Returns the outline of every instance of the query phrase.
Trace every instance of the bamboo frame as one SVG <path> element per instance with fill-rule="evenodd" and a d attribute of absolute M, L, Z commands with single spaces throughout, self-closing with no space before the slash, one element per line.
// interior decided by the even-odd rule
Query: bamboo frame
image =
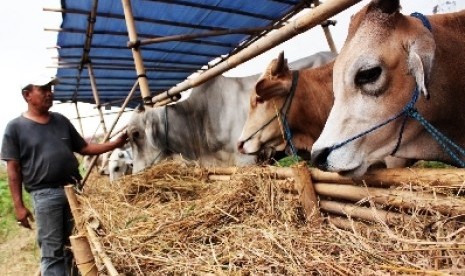
<path fill-rule="evenodd" d="M 82 136 L 84 137 L 84 132 L 82 122 L 82 116 L 81 118 L 79 110 L 77 102 L 78 101 L 74 102 L 74 104 L 75 108 L 78 122 L 80 130 Z"/>
<path fill-rule="evenodd" d="M 197 77 L 185 80 L 174 87 L 152 98 L 152 102 L 155 103 L 162 101 L 176 94 L 201 84 L 210 79 L 221 74 L 254 57 L 295 36 L 296 35 L 308 30 L 332 16 L 361 1 L 359 0 L 328 0 L 311 10 L 301 17 L 293 21 L 265 37 L 253 43 L 238 53 L 230 57 L 226 60 L 207 70 Z"/>
<path fill-rule="evenodd" d="M 329 28 L 330 23 L 329 19 L 327 22 L 326 20 L 326 24 L 322 24 L 322 28 L 329 46 L 331 52 L 337 55 L 338 53 L 338 52 L 333 39 Z M 314 0 L 313 2 L 315 7 L 316 7 L 321 4 L 319 0 Z"/>
<path fill-rule="evenodd" d="M 296 181 L 295 186 L 299 194 L 299 199 L 304 208 L 307 220 L 315 222 L 320 220 L 320 213 L 318 204 L 318 200 L 312 181 L 310 173 L 305 163 L 306 162 L 301 162 L 297 167 L 293 168 L 293 173 L 295 181 Z"/>
<path fill-rule="evenodd" d="M 151 94 L 142 57 L 141 52 L 139 47 L 135 48 L 131 48 L 133 56 L 136 70 L 139 84 L 142 97 L 145 105 L 154 105 L 150 100 Z M 130 0 L 122 0 L 122 2 L 128 34 L 130 41 L 136 41 L 138 40 L 136 28 Z"/>
<path fill-rule="evenodd" d="M 92 90 L 95 102 L 99 115 L 100 119 L 100 123 L 102 127 L 104 134 L 105 135 L 106 135 L 108 131 L 107 130 L 104 118 L 104 114 L 103 114 L 100 102 L 99 94 L 97 88 L 95 77 L 95 76 L 91 62 L 87 63 L 87 67 L 89 75 Z"/>
<path fill-rule="evenodd" d="M 71 212 L 74 218 L 75 224 L 75 226 L 78 231 L 78 233 L 82 233 L 84 229 L 80 229 L 80 227 L 79 223 L 81 220 L 81 207 L 74 190 L 73 185 L 68 185 L 64 187 L 65 193 L 69 203 Z"/>
<path fill-rule="evenodd" d="M 115 128 L 118 121 L 124 111 L 126 107 L 136 90 L 138 86 L 139 82 L 137 79 L 125 100 L 117 116 L 111 126 L 109 130 L 110 131 L 106 133 L 104 137 L 104 142 L 108 141 L 110 136 Z M 95 155 L 91 160 L 89 167 L 89 168 L 86 172 L 81 183 L 81 187 L 78 187 L 78 189 L 82 189 L 86 182 L 92 170 L 96 163 L 97 159 L 99 155 Z"/>
<path fill-rule="evenodd" d="M 333 201 L 325 200 L 320 200 L 320 207 L 321 209 L 331 213 L 372 222 L 381 222 L 387 225 L 393 225 L 406 222 L 412 220 L 412 217 L 407 215 L 402 214 L 378 209 L 374 208 L 370 208 L 359 206 L 352 204 Z"/>
<path fill-rule="evenodd" d="M 369 186 L 382 187 L 399 186 L 407 184 L 412 184 L 429 187 L 440 187 L 460 189 L 465 187 L 465 169 L 460 169 L 456 168 L 452 169 L 442 169 L 406 168 L 381 169 L 369 172 L 359 179 L 353 179 L 341 176 L 339 174 L 330 172 L 325 172 L 314 168 L 310 168 L 312 177 L 315 182 L 339 183 L 344 184 L 363 184 Z"/>
<path fill-rule="evenodd" d="M 271 30 L 275 28 L 274 26 L 264 26 L 266 27 L 247 28 L 243 28 L 223 30 L 217 30 L 200 33 L 188 34 L 168 36 L 145 39 L 138 41 L 139 42 L 130 41 L 126 44 L 129 49 L 138 45 L 142 46 L 157 43 L 172 41 L 187 41 L 205 37 L 218 36 L 232 34 L 247 34 L 252 35 L 258 32 L 267 31 Z"/>
<path fill-rule="evenodd" d="M 92 228 L 88 225 L 86 225 L 87 233 L 87 235 L 93 246 L 94 250 L 102 261 L 108 272 L 110 276 L 118 276 L 119 274 L 112 263 L 111 260 L 105 252 L 99 240 L 98 236 Z"/>
<path fill-rule="evenodd" d="M 352 185 L 328 183 L 315 183 L 314 187 L 318 195 L 324 196 L 356 202 L 370 200 L 376 203 L 392 206 L 403 209 L 424 209 L 433 210 L 445 215 L 451 216 L 464 215 L 465 213 L 465 200 L 455 199 L 438 194 L 431 194 L 427 193 L 423 194 L 415 193 L 414 191 L 390 190 L 381 188 L 361 187 Z"/>

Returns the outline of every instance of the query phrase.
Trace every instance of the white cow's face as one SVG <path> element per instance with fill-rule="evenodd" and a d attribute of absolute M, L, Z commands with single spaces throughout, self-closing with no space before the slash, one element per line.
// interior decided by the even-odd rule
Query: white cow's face
<path fill-rule="evenodd" d="M 131 173 L 132 171 L 132 158 L 127 150 L 126 150 L 118 148 L 111 153 L 108 162 L 108 166 L 110 178 L 110 181 L 114 181 L 117 180 L 123 176 Z"/>
<path fill-rule="evenodd" d="M 279 151 L 285 150 L 286 145 L 283 134 L 283 129 L 277 116 L 285 102 L 289 92 L 292 82 L 292 75 L 284 58 L 283 53 L 277 59 L 273 60 L 257 83 L 254 91 L 252 91 L 250 98 L 250 109 L 238 143 L 238 150 L 243 153 L 248 154 L 256 154 L 269 148 Z"/>
<path fill-rule="evenodd" d="M 156 140 L 158 130 L 157 125 L 160 120 L 159 115 L 159 109 L 151 108 L 140 108 L 134 112 L 128 124 L 127 128 L 131 146 L 133 153 L 133 173 L 136 173 L 166 158 L 165 150 L 157 139 Z"/>
<path fill-rule="evenodd" d="M 382 127 L 338 148 L 332 147 L 386 121 L 401 111 L 410 100 L 416 84 L 424 88 L 424 81 L 418 81 L 425 72 L 415 67 L 415 53 L 411 41 L 406 39 L 408 24 L 402 15 L 397 12 L 398 7 L 389 7 L 391 0 L 374 2 L 384 6 L 392 13 L 383 13 L 378 9 L 367 7 L 353 17 L 349 31 L 349 35 L 334 64 L 333 77 L 333 86 L 335 98 L 334 105 L 321 135 L 312 147 L 312 161 L 322 169 L 337 172 L 351 176 L 359 176 L 364 174 L 370 165 L 380 161 L 390 154 L 395 149 L 403 121 L 402 117 Z M 402 139 L 402 145 L 408 144 L 418 132 L 418 126 L 408 120 Z"/>

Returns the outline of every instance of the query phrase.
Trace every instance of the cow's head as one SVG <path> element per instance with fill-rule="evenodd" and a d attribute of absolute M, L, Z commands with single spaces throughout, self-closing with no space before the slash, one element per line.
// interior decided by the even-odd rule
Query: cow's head
<path fill-rule="evenodd" d="M 135 109 L 129 122 L 128 121 L 127 129 L 133 154 L 133 173 L 138 172 L 164 159 L 169 156 L 163 141 L 157 138 L 159 136 L 161 117 L 161 108 L 146 108 L 142 105 Z"/>
<path fill-rule="evenodd" d="M 131 174 L 133 165 L 132 158 L 127 150 L 118 148 L 113 150 L 109 157 L 108 162 L 108 166 L 110 178 L 110 182 L 117 180 L 125 175 Z"/>
<path fill-rule="evenodd" d="M 417 86 L 424 96 L 418 101 L 424 101 L 429 96 L 426 87 L 434 57 L 435 45 L 431 32 L 423 26 L 421 20 L 400 14 L 399 0 L 374 0 L 352 17 L 346 41 L 334 64 L 333 85 L 335 101 L 327 122 L 321 135 L 312 147 L 312 161 L 322 169 L 357 176 L 364 174 L 370 165 L 389 155 L 396 146 L 403 119 L 398 119 L 341 147 L 334 149 L 333 146 L 354 137 L 380 123 L 384 122 L 403 109 L 412 97 L 414 90 Z M 409 158 L 405 146 L 415 138 L 422 127 L 408 120 L 397 155 Z"/>
<path fill-rule="evenodd" d="M 292 81 L 292 74 L 289 68 L 283 52 L 281 52 L 278 58 L 271 61 L 263 75 L 260 77 L 250 98 L 250 109 L 238 143 L 238 149 L 241 153 L 250 154 L 256 154 L 271 149 L 282 151 L 286 148 L 286 143 L 283 137 L 282 128 L 279 121 L 276 117 L 290 92 Z"/>

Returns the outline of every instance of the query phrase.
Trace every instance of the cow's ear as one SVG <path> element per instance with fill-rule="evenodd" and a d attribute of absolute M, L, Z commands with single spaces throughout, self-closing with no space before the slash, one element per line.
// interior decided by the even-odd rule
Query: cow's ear
<path fill-rule="evenodd" d="M 409 43 L 408 65 L 410 71 L 415 78 L 417 87 L 424 95 L 428 100 L 430 96 L 427 90 L 428 80 L 429 82 L 432 67 L 433 65 L 436 46 L 432 36 L 429 32 L 427 35 L 423 34 L 416 39 L 412 39 Z"/>
<path fill-rule="evenodd" d="M 378 8 L 379 9 L 384 13 L 391 14 L 400 10 L 400 5 L 399 0 L 373 0 L 372 3 L 372 7 Z"/>

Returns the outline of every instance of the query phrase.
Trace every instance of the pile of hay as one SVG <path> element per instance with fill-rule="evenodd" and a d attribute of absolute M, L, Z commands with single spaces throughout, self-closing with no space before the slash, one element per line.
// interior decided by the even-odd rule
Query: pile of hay
<path fill-rule="evenodd" d="M 465 249 L 464 224 L 460 218 L 449 218 L 436 213 L 425 214 L 410 209 L 412 220 L 390 227 L 380 224 L 371 224 L 352 221 L 353 229 L 343 230 L 336 227 L 326 220 L 307 223 L 297 195 L 282 188 L 272 176 L 265 174 L 244 175 L 241 180 L 219 181 L 207 181 L 204 176 L 193 173 L 195 165 L 172 161 L 155 166 L 143 173 L 126 177 L 112 184 L 105 178 L 91 177 L 87 183 L 84 195 L 79 197 L 85 212 L 84 218 L 98 218 L 101 226 L 98 232 L 106 253 L 119 273 L 127 275 L 228 274 L 237 275 L 360 275 L 413 274 L 465 274 Z"/>

